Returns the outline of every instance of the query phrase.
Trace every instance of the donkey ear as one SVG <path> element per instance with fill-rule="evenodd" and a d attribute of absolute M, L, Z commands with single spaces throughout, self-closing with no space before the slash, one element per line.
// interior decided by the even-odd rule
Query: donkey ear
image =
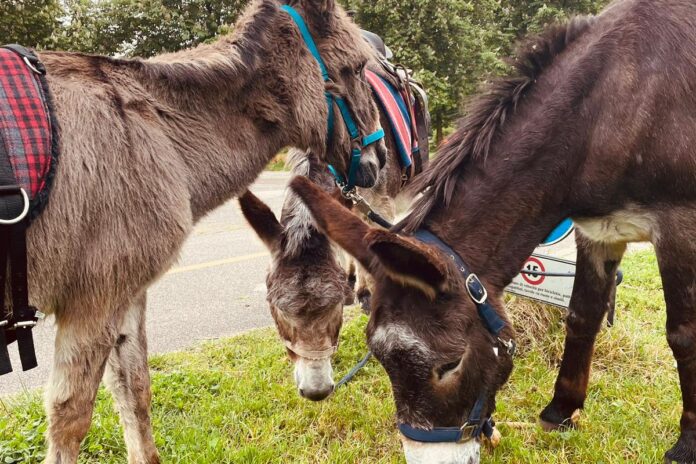
<path fill-rule="evenodd" d="M 369 248 L 390 277 L 406 286 L 414 287 L 422 291 L 432 299 L 444 288 L 447 280 L 447 263 L 436 253 L 430 247 L 402 237 L 388 231 L 374 229 L 365 237 Z"/>
<path fill-rule="evenodd" d="M 364 238 L 371 229 L 368 225 L 320 188 L 304 177 L 297 176 L 290 182 L 289 186 L 302 200 L 311 212 L 318 228 L 332 240 L 362 264 L 369 271 L 372 258 L 372 254 L 369 250 Z"/>
<path fill-rule="evenodd" d="M 274 214 L 266 204 L 248 190 L 239 200 L 242 212 L 246 219 L 267 247 L 273 252 L 277 251 L 280 245 L 283 228 L 276 218 Z"/>

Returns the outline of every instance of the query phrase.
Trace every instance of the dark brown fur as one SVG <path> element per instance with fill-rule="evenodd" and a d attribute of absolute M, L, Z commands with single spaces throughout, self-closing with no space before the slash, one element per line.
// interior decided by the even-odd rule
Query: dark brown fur
<path fill-rule="evenodd" d="M 502 293 L 535 247 L 566 216 L 577 221 L 578 271 L 568 316 L 566 348 L 553 399 L 541 415 L 545 423 L 561 427 L 585 401 L 593 345 L 613 291 L 615 271 L 628 242 L 650 240 L 656 247 L 667 305 L 667 335 L 678 365 L 684 403 L 680 438 L 666 458 L 681 463 L 696 463 L 696 311 L 696 249 L 692 235 L 696 224 L 696 135 L 693 130 L 696 109 L 696 4 L 685 0 L 626 0 L 615 2 L 594 20 L 575 19 L 568 26 L 552 28 L 532 49 L 520 54 L 518 74 L 493 86 L 490 92 L 479 98 L 418 186 L 428 189 L 413 213 L 399 228 L 407 233 L 424 226 L 452 246 L 488 288 L 490 299 L 503 317 Z M 445 289 L 438 292 L 434 301 L 419 287 L 429 285 L 427 277 L 407 267 L 399 278 L 385 273 L 386 266 L 370 241 L 362 248 L 365 230 L 349 231 L 340 225 L 352 221 L 324 199 L 308 206 L 330 237 L 371 263 L 377 282 L 373 317 L 368 328 L 370 344 L 391 377 L 399 420 L 420 427 L 462 425 L 479 388 L 498 389 L 507 378 L 512 365 L 506 357 L 492 355 L 491 340 L 452 268 Z M 441 366 L 462 358 L 462 370 L 455 370 L 457 389 L 433 379 Z M 317 201 L 322 193 L 297 179 L 292 186 L 306 201 Z M 388 336 L 390 326 L 429 347 L 424 356 L 422 347 Z M 428 255 L 424 245 L 414 255 Z M 487 409 L 493 411 L 493 395 Z"/>

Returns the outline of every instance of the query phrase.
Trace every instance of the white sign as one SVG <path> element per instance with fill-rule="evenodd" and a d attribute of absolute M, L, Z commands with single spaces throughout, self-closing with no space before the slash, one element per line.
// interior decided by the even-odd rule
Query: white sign
<path fill-rule="evenodd" d="M 540 274 L 533 274 L 533 272 L 560 274 L 575 274 L 575 262 L 565 259 L 534 253 L 525 263 L 522 269 L 532 272 L 532 274 L 519 274 L 505 290 L 510 293 L 568 309 L 574 282 L 574 277 L 545 276 Z"/>

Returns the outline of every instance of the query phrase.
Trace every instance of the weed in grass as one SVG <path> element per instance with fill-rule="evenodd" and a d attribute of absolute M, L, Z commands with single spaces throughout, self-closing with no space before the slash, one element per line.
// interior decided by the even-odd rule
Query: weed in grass
<path fill-rule="evenodd" d="M 292 368 L 273 329 L 265 329 L 228 340 L 204 344 L 187 352 L 153 357 L 150 362 L 153 376 L 153 420 L 158 448 L 165 463 L 403 463 L 396 428 L 389 381 L 380 365 L 372 360 L 349 385 L 321 404 L 301 400 L 292 381 Z M 664 306 L 656 263 L 651 251 L 628 255 L 622 267 L 627 278 L 618 293 L 616 327 L 602 330 L 598 338 L 587 402 L 578 431 L 545 433 L 536 424 L 538 414 L 550 399 L 564 340 L 563 311 L 513 297 L 506 302 L 519 335 L 520 353 L 510 381 L 498 395 L 498 410 L 495 416 L 504 437 L 500 447 L 483 455 L 484 462 L 498 464 L 656 463 L 677 438 L 681 403 L 674 363 L 664 337 Z M 0 403 L 0 463 L 39 463 L 43 457 L 46 423 L 38 394 Z M 112 464 L 126 462 L 125 449 L 113 404 L 107 392 L 99 391 L 92 429 L 82 448 L 81 463 Z M 340 349 L 334 363 L 337 378 L 346 372 L 365 353 L 364 329 L 367 318 L 351 308 L 342 332 Z"/>

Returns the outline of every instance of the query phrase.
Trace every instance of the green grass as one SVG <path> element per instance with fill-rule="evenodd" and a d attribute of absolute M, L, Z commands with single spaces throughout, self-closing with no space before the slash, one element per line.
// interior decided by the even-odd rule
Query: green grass
<path fill-rule="evenodd" d="M 312 403 L 299 399 L 292 382 L 290 365 L 273 330 L 259 330 L 230 340 L 208 343 L 188 352 L 154 357 L 150 360 L 153 376 L 153 419 L 157 445 L 165 463 L 399 463 L 402 459 L 393 416 L 394 410 L 388 381 L 382 368 L 373 360 L 354 382 L 323 403 Z M 495 451 L 483 453 L 484 463 L 656 463 L 676 440 L 681 403 L 674 363 L 664 337 L 664 305 L 654 257 L 649 251 L 628 256 L 623 265 L 626 279 L 619 291 L 616 327 L 603 330 L 598 341 L 587 404 L 582 416 L 579 430 L 560 433 L 544 433 L 536 424 L 537 415 L 550 398 L 562 350 L 563 334 L 560 311 L 511 299 L 509 305 L 522 325 L 531 310 L 548 315 L 536 338 L 523 338 L 522 352 L 508 386 L 499 393 L 496 416 L 504 440 Z M 42 458 L 46 425 L 39 396 L 29 395 L 0 403 L 0 463 L 34 463 Z M 125 463 L 125 448 L 110 396 L 102 390 L 98 397 L 92 429 L 82 448 L 81 463 Z M 365 317 L 352 310 L 342 334 L 341 348 L 335 362 L 338 376 L 344 374 L 365 351 L 364 333 Z"/>

